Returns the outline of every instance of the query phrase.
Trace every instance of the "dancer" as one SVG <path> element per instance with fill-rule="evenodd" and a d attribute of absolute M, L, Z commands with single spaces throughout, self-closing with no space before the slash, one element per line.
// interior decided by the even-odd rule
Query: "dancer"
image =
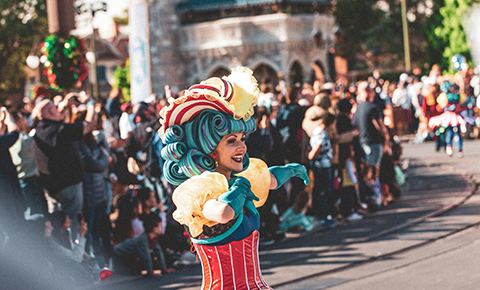
<path fill-rule="evenodd" d="M 446 148 L 446 152 L 449 156 L 453 156 L 453 148 L 452 148 L 454 137 L 457 144 L 458 157 L 463 158 L 463 142 L 462 133 L 466 131 L 466 123 L 464 119 L 460 114 L 461 111 L 465 109 L 460 106 L 460 96 L 458 93 L 458 86 L 448 81 L 444 81 L 440 87 L 441 93 L 437 100 L 439 105 L 443 108 L 444 111 L 441 115 L 433 117 L 429 120 L 429 126 L 431 127 L 433 132 L 445 133 Z"/>
<path fill-rule="evenodd" d="M 233 70 L 231 75 L 225 78 L 211 78 L 198 85 L 192 86 L 183 97 L 170 101 L 170 105 L 162 110 L 160 134 L 164 139 L 165 146 L 161 155 L 165 160 L 164 173 L 168 182 L 180 186 L 174 191 L 173 200 L 177 208 L 173 215 L 174 219 L 185 226 L 191 238 L 202 265 L 203 279 L 202 289 L 271 289 L 264 280 L 260 271 L 258 255 L 259 227 L 259 215 L 256 209 L 266 201 L 269 189 L 277 189 L 291 177 L 301 177 L 307 185 L 309 181 L 305 166 L 295 163 L 268 168 L 262 160 L 248 157 L 244 137 L 256 129 L 255 120 L 251 118 L 258 94 L 257 82 L 248 68 L 240 67 Z"/>

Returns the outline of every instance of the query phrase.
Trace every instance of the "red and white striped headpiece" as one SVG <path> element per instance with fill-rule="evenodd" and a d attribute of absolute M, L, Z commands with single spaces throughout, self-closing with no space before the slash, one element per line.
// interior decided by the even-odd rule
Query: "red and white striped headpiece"
<path fill-rule="evenodd" d="M 235 118 L 248 120 L 253 114 L 253 108 L 256 104 L 259 92 L 257 80 L 253 77 L 253 72 L 249 69 L 244 67 L 240 67 L 233 70 L 231 75 L 226 78 L 220 78 L 214 77 L 190 87 L 184 96 L 177 99 L 169 99 L 170 105 L 162 110 L 160 114 L 162 118 L 161 122 L 163 126 L 160 130 L 160 134 L 164 134 L 166 129 L 174 125 L 180 125 L 192 119 L 203 110 L 214 110 L 231 115 Z"/>

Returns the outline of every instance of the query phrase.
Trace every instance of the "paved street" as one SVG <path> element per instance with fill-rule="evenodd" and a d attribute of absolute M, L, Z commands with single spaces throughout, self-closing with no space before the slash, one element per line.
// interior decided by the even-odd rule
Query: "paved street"
<path fill-rule="evenodd" d="M 480 141 L 466 140 L 465 145 L 465 156 L 462 160 L 455 156 L 449 158 L 444 152 L 435 152 L 433 142 L 428 142 L 420 145 L 404 144 L 404 157 L 410 160 L 407 183 L 404 187 L 402 198 L 381 211 L 370 215 L 360 222 L 349 224 L 343 224 L 333 230 L 320 229 L 312 233 L 296 236 L 290 235 L 286 241 L 262 250 L 260 260 L 265 280 L 276 289 L 323 289 L 331 287 L 338 289 L 475 289 L 474 282 L 480 282 L 473 274 L 480 269 L 479 255 L 478 246 L 480 239 L 480 232 L 475 224 L 480 223 L 480 201 L 478 196 L 474 193 L 475 185 L 471 180 L 480 180 L 480 170 L 477 165 L 480 161 L 480 153 L 477 149 L 480 145 Z M 135 279 L 118 277 L 104 284 L 103 289 L 200 289 L 201 271 L 197 265 L 164 276 L 148 279 Z"/>

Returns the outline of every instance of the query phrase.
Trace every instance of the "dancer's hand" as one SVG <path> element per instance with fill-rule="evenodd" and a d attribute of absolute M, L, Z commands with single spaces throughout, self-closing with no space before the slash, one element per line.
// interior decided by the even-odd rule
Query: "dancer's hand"
<path fill-rule="evenodd" d="M 242 212 L 244 205 L 250 211 L 254 213 L 256 212 L 255 206 L 253 204 L 252 200 L 259 200 L 259 198 L 255 196 L 251 190 L 251 186 L 250 182 L 245 178 L 240 176 L 235 178 L 233 184 L 228 191 L 219 196 L 217 200 L 225 203 L 232 207 L 235 212 L 234 218 L 238 216 Z"/>
<path fill-rule="evenodd" d="M 296 163 L 291 163 L 284 166 L 274 166 L 269 168 L 269 171 L 273 174 L 277 181 L 277 186 L 273 189 L 277 189 L 280 187 L 289 179 L 293 177 L 298 177 L 303 180 L 305 185 L 308 185 L 310 180 L 309 181 L 308 173 L 306 167 L 300 164 Z"/>

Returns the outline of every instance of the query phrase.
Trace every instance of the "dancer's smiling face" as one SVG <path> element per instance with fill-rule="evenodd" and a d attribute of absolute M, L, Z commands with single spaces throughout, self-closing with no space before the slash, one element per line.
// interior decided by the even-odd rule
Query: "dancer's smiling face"
<path fill-rule="evenodd" d="M 216 170 L 218 172 L 226 176 L 229 181 L 231 173 L 233 171 L 239 172 L 243 170 L 243 159 L 247 150 L 245 142 L 246 138 L 244 133 L 231 133 L 223 137 L 216 148 L 213 153 L 217 155 L 216 160 L 218 164 Z"/>

